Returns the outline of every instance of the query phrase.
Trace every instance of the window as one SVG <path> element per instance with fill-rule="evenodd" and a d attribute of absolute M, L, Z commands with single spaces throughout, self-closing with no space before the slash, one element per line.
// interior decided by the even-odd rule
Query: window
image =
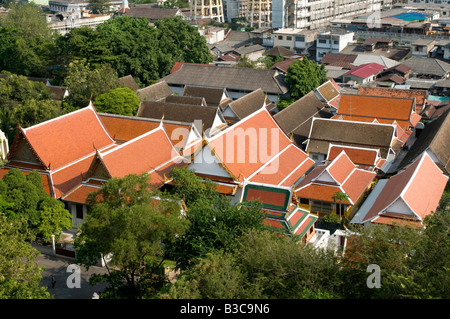
<path fill-rule="evenodd" d="M 295 41 L 304 42 L 305 42 L 305 36 L 296 36 L 295 39 Z"/>
<path fill-rule="evenodd" d="M 283 36 L 278 36 L 279 41 L 280 40 L 283 40 Z"/>
<path fill-rule="evenodd" d="M 84 216 L 83 211 L 83 205 L 81 204 L 76 204 L 76 218 L 81 219 L 83 219 Z"/>
<path fill-rule="evenodd" d="M 339 40 L 333 40 L 333 44 L 339 45 Z"/>
<path fill-rule="evenodd" d="M 327 41 L 323 39 L 319 39 L 319 41 L 318 39 L 319 43 L 323 44 L 327 43 Z"/>
<path fill-rule="evenodd" d="M 300 198 L 300 203 L 302 204 L 309 205 L 309 199 L 305 198 Z"/>
<path fill-rule="evenodd" d="M 290 40 L 288 41 L 292 40 L 292 36 L 287 36 L 287 40 Z"/>

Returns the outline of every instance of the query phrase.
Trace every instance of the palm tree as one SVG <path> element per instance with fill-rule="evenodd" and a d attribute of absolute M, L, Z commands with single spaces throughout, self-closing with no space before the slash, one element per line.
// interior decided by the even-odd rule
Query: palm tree
<path fill-rule="evenodd" d="M 341 209 L 342 205 L 342 203 L 347 202 L 349 201 L 349 197 L 346 193 L 342 192 L 335 192 L 332 197 L 332 198 L 335 204 L 337 202 L 339 205 L 339 215 L 341 218 L 342 219 Z"/>

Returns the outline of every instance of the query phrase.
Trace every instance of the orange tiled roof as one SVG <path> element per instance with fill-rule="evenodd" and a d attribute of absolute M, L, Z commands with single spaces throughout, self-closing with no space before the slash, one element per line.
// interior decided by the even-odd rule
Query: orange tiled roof
<path fill-rule="evenodd" d="M 326 169 L 328 172 L 333 178 L 336 181 L 340 184 L 344 183 L 344 182 L 353 171 L 355 168 L 355 166 L 351 160 L 347 156 L 345 151 L 342 151 L 327 167 Z"/>
<path fill-rule="evenodd" d="M 361 95 L 382 96 L 386 97 L 409 98 L 416 98 L 416 105 L 415 112 L 419 115 L 427 99 L 428 93 L 426 90 L 408 90 L 402 89 L 384 88 L 378 87 L 360 86 L 358 90 L 358 94 Z"/>
<path fill-rule="evenodd" d="M 346 193 L 349 197 L 350 202 L 346 202 L 353 205 L 360 197 L 370 184 L 375 177 L 376 173 L 358 169 L 355 166 L 347 156 L 343 150 L 339 156 L 334 159 L 329 165 L 319 165 L 302 180 L 296 188 L 295 192 L 298 197 L 329 202 L 333 202 L 332 198 L 335 192 L 339 192 Z"/>
<path fill-rule="evenodd" d="M 414 127 L 417 123 L 417 116 L 412 117 L 412 114 L 418 115 L 413 110 L 414 104 L 412 99 L 374 96 L 346 94 L 342 94 L 340 97 L 337 116 L 341 116 L 345 120 L 359 121 L 366 122 L 372 122 L 375 118 L 380 123 L 387 124 L 391 124 L 395 121 L 403 128 L 410 126 Z"/>
<path fill-rule="evenodd" d="M 92 154 L 65 167 L 51 172 L 52 185 L 54 193 L 56 198 L 59 198 L 63 196 L 80 184 L 87 175 L 90 166 L 96 154 Z"/>
<path fill-rule="evenodd" d="M 421 219 L 435 210 L 439 203 L 443 191 L 448 180 L 448 177 L 444 175 L 427 153 L 423 153 L 423 155 L 417 159 L 403 171 L 389 178 L 389 179 L 374 203 L 365 216 L 364 221 L 370 220 L 378 215 L 382 215 L 388 212 L 390 206 L 398 200 L 406 203 L 411 212 L 401 212 L 406 214 L 406 216 L 411 216 L 411 213 Z"/>
<path fill-rule="evenodd" d="M 181 159 L 178 152 L 173 146 L 161 124 L 157 129 L 153 130 L 130 141 L 114 148 L 106 152 L 99 152 L 98 155 L 101 159 L 109 173 L 113 177 L 123 177 L 129 174 L 139 174 L 145 172 L 151 172 L 162 167 Z"/>
<path fill-rule="evenodd" d="M 128 117 L 105 114 L 98 114 L 101 120 L 112 137 L 117 141 L 124 142 L 129 141 L 137 137 L 157 128 L 160 124 L 160 121 L 158 121 L 137 117 Z M 167 123 L 163 122 L 164 127 L 169 137 L 174 145 L 181 149 L 185 146 L 191 127 L 189 123 L 178 123 L 180 124 Z"/>
<path fill-rule="evenodd" d="M 240 181 L 250 176 L 267 163 L 287 147 L 293 143 L 278 126 L 266 108 L 262 108 L 228 128 L 214 136 L 209 141 L 209 146 L 215 154 L 233 176 L 235 178 Z M 280 167 L 287 163 L 280 163 Z M 279 174 L 276 170 L 273 174 Z"/>
<path fill-rule="evenodd" d="M 96 149 L 101 149 L 114 144 L 114 140 L 110 136 L 99 119 L 93 105 L 89 106 L 73 112 L 39 124 L 22 130 L 31 145 L 45 165 L 53 170 L 68 164 L 96 151 Z"/>
<path fill-rule="evenodd" d="M 87 198 L 89 194 L 93 192 L 97 192 L 100 188 L 99 186 L 93 186 L 80 184 L 80 185 L 62 198 L 64 201 L 68 201 L 78 203 L 84 204 L 87 203 Z"/>
<path fill-rule="evenodd" d="M 379 151 L 375 149 L 361 148 L 352 147 L 337 145 L 330 145 L 329 151 L 327 156 L 327 160 L 333 161 L 343 150 L 354 164 L 371 166 L 376 165 L 377 161 L 379 157 Z"/>
<path fill-rule="evenodd" d="M 306 153 L 301 150 L 293 144 L 291 144 L 276 157 L 275 157 L 268 166 L 262 168 L 255 174 L 250 177 L 248 181 L 282 186 L 291 186 L 306 173 L 306 172 L 314 163 L 314 161 L 308 157 Z"/>

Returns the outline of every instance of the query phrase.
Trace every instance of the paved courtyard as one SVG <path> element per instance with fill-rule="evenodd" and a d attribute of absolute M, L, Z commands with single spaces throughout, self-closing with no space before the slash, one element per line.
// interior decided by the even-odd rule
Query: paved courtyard
<path fill-rule="evenodd" d="M 90 267 L 88 272 L 84 267 L 79 267 L 80 273 L 79 288 L 69 288 L 67 281 L 73 285 L 76 281 L 70 279 L 74 278 L 73 274 L 68 267 L 74 263 L 74 259 L 61 256 L 55 256 L 45 247 L 40 247 L 34 246 L 42 253 L 36 258 L 36 262 L 41 266 L 46 268 L 42 273 L 42 277 L 41 286 L 48 287 L 47 291 L 56 299 L 92 299 L 94 293 L 97 293 L 103 290 L 106 286 L 106 284 L 98 284 L 94 286 L 89 285 L 89 277 L 93 274 L 102 274 L 107 272 L 105 268 L 99 267 Z M 56 281 L 53 289 L 52 287 L 52 275 Z"/>

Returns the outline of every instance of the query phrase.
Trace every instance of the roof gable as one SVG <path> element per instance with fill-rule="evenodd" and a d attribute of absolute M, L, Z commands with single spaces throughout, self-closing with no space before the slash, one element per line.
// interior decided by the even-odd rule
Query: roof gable
<path fill-rule="evenodd" d="M 23 130 L 30 144 L 39 156 L 44 164 L 51 169 L 56 169 L 66 165 L 96 151 L 112 145 L 114 141 L 104 127 L 92 105 L 73 112 L 45 122 L 41 123 Z"/>
<path fill-rule="evenodd" d="M 307 148 L 308 152 L 327 154 L 330 144 L 379 149 L 382 159 L 386 157 L 393 143 L 395 131 L 395 127 L 392 125 L 338 120 L 334 119 L 323 119 L 313 118 L 313 122 L 311 128 L 308 139 Z M 354 134 L 354 132 L 359 132 L 359 134 Z"/>
<path fill-rule="evenodd" d="M 141 101 L 158 101 L 163 99 L 168 96 L 173 94 L 173 92 L 165 81 L 161 81 L 159 82 L 154 84 L 138 90 L 139 97 Z"/>
<path fill-rule="evenodd" d="M 256 171 L 263 165 L 268 162 L 289 145 L 292 144 L 290 140 L 278 126 L 269 113 L 265 108 L 264 107 L 238 122 L 232 126 L 212 137 L 209 141 L 210 146 L 233 174 L 236 177 L 240 176 L 246 178 Z"/>
<path fill-rule="evenodd" d="M 206 107 L 198 105 L 180 104 L 149 101 L 143 101 L 140 105 L 137 114 L 138 117 L 142 117 L 156 119 L 164 119 L 173 121 L 193 123 L 199 132 L 209 130 L 215 127 L 215 121 L 217 117 L 220 119 L 221 123 L 226 123 L 219 108 L 220 107 Z"/>
<path fill-rule="evenodd" d="M 389 208 L 397 202 L 400 197 L 406 206 L 413 212 L 417 219 L 421 220 L 427 215 L 436 209 L 448 179 L 434 163 L 428 154 L 424 153 L 421 157 L 417 159 L 403 171 L 389 178 L 372 206 L 363 219 L 363 222 L 370 220 L 378 215 L 390 212 Z M 399 213 L 399 211 L 394 212 Z"/>
<path fill-rule="evenodd" d="M 240 119 L 244 118 L 266 105 L 266 95 L 260 88 L 254 91 L 245 95 L 234 101 L 231 102 L 226 106 L 231 108 L 234 113 Z"/>
<path fill-rule="evenodd" d="M 123 177 L 129 174 L 139 174 L 145 172 L 151 172 L 171 162 L 176 163 L 181 163 L 181 158 L 178 152 L 173 146 L 164 129 L 162 123 L 159 127 L 134 139 L 105 152 L 99 152 L 98 155 L 100 157 L 111 177 Z"/>

